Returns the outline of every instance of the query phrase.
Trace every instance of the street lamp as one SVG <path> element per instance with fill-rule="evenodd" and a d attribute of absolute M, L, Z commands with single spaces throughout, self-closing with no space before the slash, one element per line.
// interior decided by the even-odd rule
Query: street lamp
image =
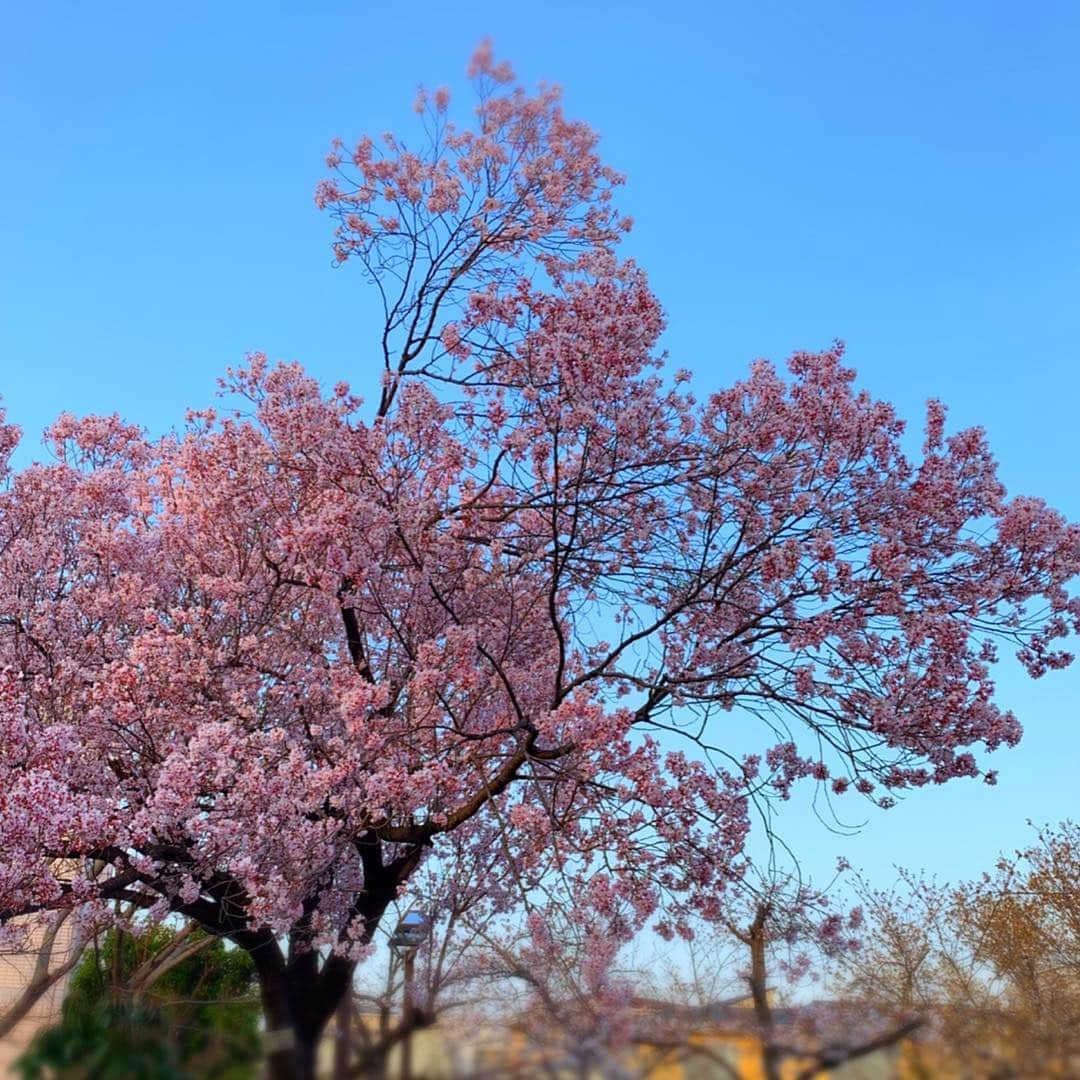
<path fill-rule="evenodd" d="M 408 958 L 427 938 L 430 929 L 428 917 L 420 911 L 412 910 L 400 920 L 390 939 L 390 947 L 395 956 Z"/>
<path fill-rule="evenodd" d="M 418 949 L 426 940 L 430 932 L 430 921 L 424 913 L 413 909 L 401 919 L 390 938 L 389 945 L 393 956 L 403 961 L 403 1006 L 402 1021 L 405 1031 L 402 1047 L 402 1063 L 401 1074 L 402 1080 L 411 1080 L 411 1050 L 413 1015 L 412 987 L 415 956 Z"/>

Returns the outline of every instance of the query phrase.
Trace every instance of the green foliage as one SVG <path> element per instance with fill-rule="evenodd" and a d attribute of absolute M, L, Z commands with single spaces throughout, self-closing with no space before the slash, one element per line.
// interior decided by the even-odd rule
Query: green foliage
<path fill-rule="evenodd" d="M 88 950 L 73 973 L 59 1024 L 41 1033 L 16 1065 L 26 1080 L 128 1080 L 133 1077 L 160 1080 L 248 1080 L 255 1075 L 260 1049 L 259 1023 L 260 1011 L 254 968 L 250 956 L 198 931 L 188 934 L 182 944 L 204 943 L 201 948 L 162 972 L 142 993 L 134 993 L 148 968 L 165 959 L 168 948 L 178 945 L 176 929 L 156 925 L 137 937 L 112 930 Z"/>

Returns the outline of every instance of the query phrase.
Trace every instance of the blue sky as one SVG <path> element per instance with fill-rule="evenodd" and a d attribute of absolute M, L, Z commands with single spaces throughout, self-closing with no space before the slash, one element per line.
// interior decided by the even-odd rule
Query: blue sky
<path fill-rule="evenodd" d="M 1080 6 L 1072 3 L 923 2 L 589 3 L 264 3 L 39 3 L 8 6 L 0 52 L 0 393 L 29 436 L 23 461 L 36 451 L 38 432 L 58 411 L 114 411 L 161 431 L 179 421 L 185 406 L 207 403 L 220 372 L 252 349 L 303 362 L 321 377 L 372 386 L 374 310 L 358 273 L 330 269 L 329 226 L 310 198 L 330 137 L 408 128 L 416 83 L 461 85 L 467 55 L 485 34 L 528 82 L 545 77 L 565 85 L 568 111 L 600 129 L 607 158 L 631 177 L 620 203 L 638 222 L 627 248 L 647 269 L 669 315 L 671 360 L 711 388 L 738 377 L 751 359 L 846 339 L 862 383 L 918 423 L 929 395 L 949 402 L 953 423 L 986 425 L 1010 490 L 1038 495 L 1080 518 L 1075 428 L 1080 409 L 1080 209 Z M 846 841 L 825 832 L 798 801 L 785 816 L 784 829 L 810 868 L 824 871 L 840 851 L 883 880 L 894 861 L 953 875 L 974 873 L 1030 835 L 1024 819 L 1053 820 L 1075 813 L 1080 743 L 1075 720 L 1080 671 L 1032 683 L 1007 674 L 999 695 L 1028 725 L 1021 748 L 996 757 L 1002 780 L 996 790 L 961 782 L 915 796 Z"/>

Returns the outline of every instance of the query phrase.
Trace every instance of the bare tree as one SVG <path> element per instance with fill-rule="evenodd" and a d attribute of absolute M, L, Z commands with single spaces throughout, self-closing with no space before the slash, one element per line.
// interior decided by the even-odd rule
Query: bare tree
<path fill-rule="evenodd" d="M 6 1037 L 16 1026 L 30 1014 L 36 1004 L 69 974 L 80 958 L 86 939 L 84 932 L 73 927 L 74 921 L 69 910 L 58 910 L 40 920 L 40 933 L 29 933 L 25 939 L 18 940 L 0 960 L 13 965 L 20 980 L 25 979 L 13 998 L 0 1011 L 0 1038 Z"/>
<path fill-rule="evenodd" d="M 960 1064 L 973 1076 L 991 1078 L 1066 1078 L 1080 1074 L 1080 829 L 1068 821 L 1040 831 L 1033 845 L 999 860 L 994 870 L 973 881 L 948 886 L 912 873 L 903 873 L 897 886 L 887 890 L 860 889 L 871 922 L 864 951 L 845 960 L 843 974 L 847 987 L 894 1014 L 917 1009 L 932 1019 L 920 1041 L 923 1068 L 931 1075 L 945 1060 Z"/>

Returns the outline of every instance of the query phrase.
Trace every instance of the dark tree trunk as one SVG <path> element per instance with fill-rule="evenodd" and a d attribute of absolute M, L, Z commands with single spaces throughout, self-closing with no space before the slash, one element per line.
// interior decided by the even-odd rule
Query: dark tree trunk
<path fill-rule="evenodd" d="M 259 967 L 260 991 L 266 1028 L 265 1042 L 268 1080 L 315 1080 L 318 1049 L 326 1027 L 348 986 L 348 980 L 334 978 L 327 964 L 320 972 L 315 953 L 301 962 L 282 965 L 270 964 Z"/>
<path fill-rule="evenodd" d="M 275 947 L 260 955 L 258 951 L 251 953 L 257 967 L 266 1031 L 265 1041 L 268 1080 L 314 1080 L 318 1049 L 328 1022 L 351 985 L 354 963 L 340 957 L 331 957 L 320 963 L 320 956 L 311 949 L 284 963 L 280 950 Z"/>
<path fill-rule="evenodd" d="M 265 1077 L 269 1080 L 316 1080 L 316 1069 L 317 1045 L 296 1040 L 291 1045 L 283 1038 L 267 1053 Z M 280 1033 L 286 1029 L 278 1029 Z"/>
<path fill-rule="evenodd" d="M 334 1080 L 343 1080 L 347 1077 L 352 1059 L 352 1029 L 353 995 L 350 991 L 343 995 L 337 1008 L 335 1017 L 336 1035 L 334 1054 Z"/>
<path fill-rule="evenodd" d="M 265 1026 L 266 1075 L 269 1080 L 314 1080 L 317 1046 L 321 1031 L 301 1030 L 300 1018 L 294 1007 L 294 994 L 285 971 L 265 973 L 260 969 L 260 988 Z"/>
<path fill-rule="evenodd" d="M 318 1048 L 326 1027 L 346 993 L 351 991 L 355 962 L 335 953 L 325 958 L 312 945 L 310 918 L 318 902 L 314 893 L 303 916 L 288 935 L 287 946 L 267 928 L 253 929 L 247 917 L 251 902 L 240 885 L 222 874 L 203 884 L 203 895 L 191 902 L 177 905 L 173 909 L 196 921 L 211 933 L 228 938 L 250 955 L 258 975 L 265 1026 L 266 1075 L 269 1080 L 315 1080 Z M 363 944 L 370 942 L 383 915 L 401 885 L 418 866 L 425 847 L 417 843 L 387 864 L 383 863 L 382 842 L 372 833 L 356 841 L 364 872 L 364 885 L 353 906 L 352 915 L 364 921 Z"/>

